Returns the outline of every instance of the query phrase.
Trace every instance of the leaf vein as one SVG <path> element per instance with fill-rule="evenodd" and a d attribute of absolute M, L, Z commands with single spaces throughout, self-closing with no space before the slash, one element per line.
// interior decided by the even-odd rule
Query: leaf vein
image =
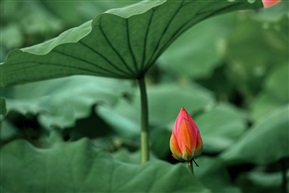
<path fill-rule="evenodd" d="M 127 31 L 126 29 L 127 33 L 127 39 L 129 51 L 133 59 L 133 62 L 136 72 L 138 72 L 137 61 L 134 53 L 132 47 L 130 38 L 129 27 L 129 21 L 130 20 L 126 19 L 126 25 Z"/>
<path fill-rule="evenodd" d="M 154 59 L 156 53 L 158 56 L 157 50 L 158 50 L 163 39 L 163 36 L 164 38 L 167 31 L 171 25 L 171 24 L 175 17 L 179 12 L 183 6 L 182 4 L 180 7 L 179 5 L 179 7 L 172 16 L 169 21 L 165 28 L 160 37 L 161 37 L 156 45 L 156 46 L 153 52 L 154 53 L 152 57 L 150 59 L 148 63 L 150 67 L 152 62 L 152 61 L 156 61 Z"/>
<path fill-rule="evenodd" d="M 117 70 L 127 75 L 131 75 L 129 73 L 118 67 L 106 57 L 95 49 L 91 47 L 82 41 L 79 41 L 79 43 L 80 43 L 87 48 L 98 55 L 102 58 L 113 67 Z"/>
<path fill-rule="evenodd" d="M 140 69 L 141 68 L 142 70 L 145 64 L 145 61 L 147 53 L 147 41 L 149 32 L 151 27 L 151 23 L 155 12 L 155 9 L 152 9 L 152 13 L 149 20 L 148 27 L 147 27 L 144 41 L 144 45 L 143 56 L 141 65 Z"/>
<path fill-rule="evenodd" d="M 73 59 L 81 61 L 90 65 L 94 67 L 96 67 L 103 71 L 108 72 L 106 73 L 116 75 L 120 76 L 124 76 L 121 74 L 119 74 L 114 71 L 109 70 L 100 66 L 96 64 L 81 58 L 79 58 L 73 55 L 63 52 L 57 51 L 58 50 L 54 50 L 50 52 L 52 52 L 58 53 L 59 54 L 64 55 L 68 57 L 73 58 Z"/>
<path fill-rule="evenodd" d="M 101 21 L 100 19 L 100 23 L 99 27 L 100 31 L 107 42 L 108 44 L 117 55 L 123 63 L 123 65 L 133 74 L 134 72 L 133 71 L 129 66 L 121 55 L 112 44 L 106 35 L 101 25 Z"/>

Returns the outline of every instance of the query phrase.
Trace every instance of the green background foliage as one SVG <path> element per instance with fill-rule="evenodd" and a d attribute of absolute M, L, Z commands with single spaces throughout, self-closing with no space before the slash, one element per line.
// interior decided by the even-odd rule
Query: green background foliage
<path fill-rule="evenodd" d="M 135 5 L 138 1 L 47 1 L 15 1 L 5 0 L 1 2 L 1 52 L 0 79 L 1 83 L 0 114 L 1 192 L 86 192 L 192 192 L 213 193 L 270 192 L 283 193 L 288 188 L 289 136 L 288 76 L 289 70 L 288 51 L 289 7 L 286 1 L 269 8 L 247 11 L 236 11 L 244 9 L 261 8 L 261 2 L 230 1 L 144 1 Z M 200 167 L 195 167 L 195 176 L 191 174 L 185 163 L 179 163 L 170 156 L 169 141 L 175 119 L 181 107 L 185 107 L 199 127 L 204 143 L 203 155 L 196 160 Z M 140 165 L 140 94 L 135 80 L 124 80 L 137 78 L 146 73 L 149 113 L 150 147 L 151 161 Z"/>

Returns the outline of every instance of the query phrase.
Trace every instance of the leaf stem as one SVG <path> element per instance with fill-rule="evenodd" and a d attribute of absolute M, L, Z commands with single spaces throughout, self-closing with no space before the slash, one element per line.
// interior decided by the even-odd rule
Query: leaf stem
<path fill-rule="evenodd" d="M 145 162 L 149 161 L 149 145 L 148 126 L 148 104 L 146 88 L 144 76 L 143 76 L 138 79 L 138 81 L 140 90 L 141 104 L 141 163 L 145 163 Z"/>

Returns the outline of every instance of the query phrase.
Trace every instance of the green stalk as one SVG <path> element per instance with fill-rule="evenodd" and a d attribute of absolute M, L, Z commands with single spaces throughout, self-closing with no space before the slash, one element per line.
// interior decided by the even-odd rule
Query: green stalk
<path fill-rule="evenodd" d="M 145 162 L 149 161 L 149 145 L 148 126 L 148 104 L 146 88 L 144 76 L 143 76 L 138 79 L 138 81 L 140 90 L 141 104 L 141 163 L 145 163 Z"/>
<path fill-rule="evenodd" d="M 188 166 L 194 176 L 193 160 L 192 159 L 191 161 L 187 162 Z"/>

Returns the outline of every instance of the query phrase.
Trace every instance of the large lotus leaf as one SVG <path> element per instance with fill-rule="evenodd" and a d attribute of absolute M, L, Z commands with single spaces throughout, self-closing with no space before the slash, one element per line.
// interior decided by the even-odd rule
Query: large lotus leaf
<path fill-rule="evenodd" d="M 8 111 L 15 111 L 25 115 L 25 114 L 29 113 L 38 115 L 40 123 L 47 128 L 53 125 L 64 128 L 73 126 L 76 120 L 82 118 L 87 117 L 91 111 L 92 104 L 108 104 L 110 105 L 115 104 L 124 93 L 130 92 L 131 85 L 129 81 L 122 80 L 122 81 L 107 78 L 87 76 L 74 76 L 60 79 L 50 80 L 22 85 L 19 85 L 5 89 L 4 90 L 3 94 L 7 100 L 7 107 Z"/>
<path fill-rule="evenodd" d="M 160 127 L 165 126 L 174 122 L 181 108 L 184 107 L 192 114 L 198 113 L 214 103 L 214 100 L 211 93 L 205 89 L 197 85 L 189 84 L 190 85 L 167 84 L 151 86 L 147 86 L 147 92 L 149 100 L 149 106 L 148 104 L 149 114 L 149 123 L 151 126 Z M 113 126 L 122 133 L 134 133 L 139 132 L 140 128 L 140 114 L 139 116 L 140 108 L 140 99 L 138 89 L 132 102 L 130 102 L 123 100 L 114 107 L 102 106 L 98 108 L 98 112 L 101 117 Z"/>
<path fill-rule="evenodd" d="M 0 3 L 3 8 L 1 11 L 1 27 L 0 31 L 3 36 L 0 40 L 0 45 L 1 45 L 8 49 L 18 48 L 25 44 L 25 45 L 41 41 L 50 37 L 57 35 L 60 31 L 72 26 L 78 25 L 92 18 L 97 14 L 101 13 L 109 9 L 123 6 L 137 2 L 138 1 L 110 1 L 106 0 L 100 1 L 52 1 L 46 0 L 24 1 L 20 1 L 2 0 Z"/>
<path fill-rule="evenodd" d="M 124 148 L 122 148 L 112 153 L 113 158 L 126 163 L 135 164 L 139 164 L 141 161 L 141 152 L 142 151 L 138 150 L 134 152 L 131 152 L 128 150 Z M 156 156 L 155 158 L 154 154 L 150 153 L 150 160 L 156 160 Z"/>
<path fill-rule="evenodd" d="M 80 193 L 95 192 L 142 192 L 146 193 L 151 192 L 188 192 L 209 193 L 209 191 L 203 187 L 183 164 L 173 165 L 160 161 L 152 161 L 141 165 L 133 164 L 129 164 L 114 160 L 108 153 L 97 151 L 88 140 L 84 139 L 71 143 L 57 143 L 49 149 L 39 149 L 34 147 L 26 141 L 20 140 L 12 142 L 1 149 L 1 192 L 5 193 L 20 192 L 38 193 L 39 192 L 63 192 L 76 192 Z"/>
<path fill-rule="evenodd" d="M 256 123 L 251 130 L 247 132 L 244 136 L 222 155 L 222 158 L 226 160 L 229 164 L 233 162 L 246 162 L 258 164 L 267 164 L 281 159 L 289 156 L 289 148 L 288 144 L 289 138 L 289 116 L 288 118 L 289 111 L 289 107 L 287 104 L 286 106 L 274 111 L 270 115 L 265 116 Z"/>
<path fill-rule="evenodd" d="M 87 22 L 80 26 L 66 31 L 57 37 L 51 40 L 35 46 L 18 50 L 14 50 L 10 52 L 6 61 L 0 67 L 1 73 L 1 87 L 5 86 L 22 83 L 73 75 L 77 74 L 82 75 L 92 75 L 122 78 L 137 78 L 143 75 L 154 63 L 160 54 L 180 35 L 186 30 L 195 24 L 211 16 L 235 10 L 263 7 L 261 0 L 251 2 L 240 0 L 231 1 L 223 0 L 202 1 L 184 0 L 177 1 L 171 0 L 160 0 L 156 1 L 145 1 L 126 7 L 117 9 L 113 9 L 97 16 L 92 20 Z"/>

